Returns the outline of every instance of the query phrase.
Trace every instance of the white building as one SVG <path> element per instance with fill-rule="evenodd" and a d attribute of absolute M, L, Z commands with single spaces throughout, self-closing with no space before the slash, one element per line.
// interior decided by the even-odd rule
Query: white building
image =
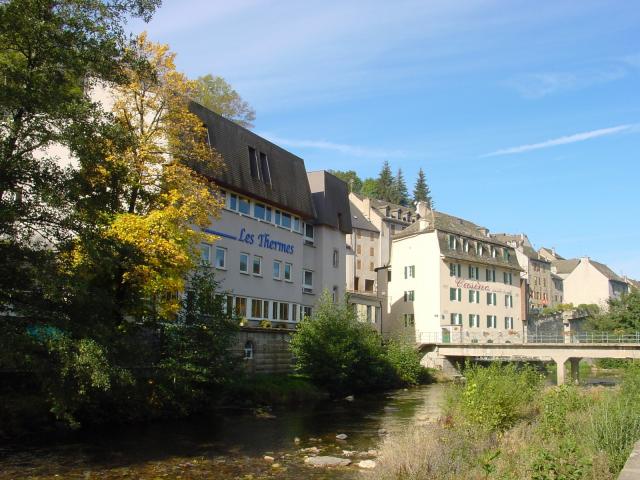
<path fill-rule="evenodd" d="M 291 328 L 306 315 L 310 315 L 313 307 L 325 289 L 337 299 L 345 294 L 345 266 L 346 248 L 345 235 L 351 233 L 351 228 L 347 187 L 345 183 L 327 172 L 306 172 L 303 160 L 255 134 L 197 104 L 191 104 L 191 110 L 200 117 L 208 130 L 210 143 L 223 157 L 226 167 L 223 171 L 203 172 L 222 189 L 225 205 L 219 219 L 213 219 L 208 232 L 219 236 L 217 242 L 202 245 L 203 260 L 211 265 L 222 288 L 227 292 L 227 305 L 250 325 L 268 324 L 278 327 Z"/>
<path fill-rule="evenodd" d="M 419 220 L 393 237 L 391 260 L 392 273 L 388 296 L 390 314 L 388 322 L 394 335 L 425 342 L 433 341 L 474 342 L 522 342 L 524 338 L 521 311 L 520 269 L 514 248 L 489 236 L 488 230 L 463 219 L 426 209 L 426 205 L 421 203 L 418 207 Z"/>

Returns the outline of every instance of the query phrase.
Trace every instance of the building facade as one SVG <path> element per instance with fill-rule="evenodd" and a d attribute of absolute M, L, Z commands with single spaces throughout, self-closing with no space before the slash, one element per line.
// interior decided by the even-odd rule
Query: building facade
<path fill-rule="evenodd" d="M 489 236 L 488 230 L 465 220 L 442 213 L 428 210 L 422 202 L 418 207 L 419 220 L 394 237 L 391 260 L 392 277 L 389 287 L 390 323 L 393 334 L 420 342 L 441 341 L 484 343 L 497 341 L 514 343 L 523 341 L 524 335 L 521 302 L 520 268 L 514 248 Z"/>
<path fill-rule="evenodd" d="M 595 261 L 587 257 L 573 259 L 559 260 L 552 263 L 553 273 L 563 279 L 563 287 L 564 303 L 570 303 L 576 306 L 583 304 L 595 304 L 606 310 L 609 299 L 618 298 L 629 291 L 628 283 L 604 264 Z"/>
<path fill-rule="evenodd" d="M 220 171 L 202 173 L 219 186 L 224 207 L 218 218 L 213 218 L 207 232 L 217 237 L 216 242 L 201 244 L 202 260 L 211 267 L 226 294 L 227 309 L 233 309 L 247 326 L 266 325 L 290 329 L 306 315 L 311 315 L 313 307 L 324 290 L 336 299 L 344 295 L 345 261 L 346 254 L 345 235 L 351 232 L 347 187 L 342 181 L 326 172 L 306 172 L 303 160 L 248 130 L 194 103 L 190 108 L 204 123 L 208 131 L 210 144 L 224 159 L 226 168 Z"/>

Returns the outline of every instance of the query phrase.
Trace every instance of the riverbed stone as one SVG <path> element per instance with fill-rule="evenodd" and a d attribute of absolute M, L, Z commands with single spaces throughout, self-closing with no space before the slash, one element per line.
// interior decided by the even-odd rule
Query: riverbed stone
<path fill-rule="evenodd" d="M 300 452 L 305 453 L 309 453 L 316 454 L 320 452 L 320 450 L 318 447 L 312 446 L 313 447 L 304 448 L 300 449 Z"/>
<path fill-rule="evenodd" d="M 266 455 L 263 457 L 265 461 L 270 462 L 274 462 L 274 457 L 267 455 Z"/>
<path fill-rule="evenodd" d="M 342 450 L 342 454 L 346 457 L 351 457 L 355 456 L 358 452 L 354 450 Z"/>
<path fill-rule="evenodd" d="M 341 440 L 345 440 L 349 437 L 346 434 L 342 433 L 343 434 L 338 434 L 336 435 L 336 439 Z"/>
<path fill-rule="evenodd" d="M 304 460 L 306 464 L 310 465 L 314 467 L 332 467 L 347 466 L 351 464 L 351 460 L 343 458 L 328 456 L 317 456 L 313 457 L 309 457 Z"/>
<path fill-rule="evenodd" d="M 358 467 L 365 469 L 372 469 L 376 467 L 376 462 L 372 460 L 361 460 L 358 464 L 357 463 Z"/>
<path fill-rule="evenodd" d="M 345 400 L 351 402 L 353 402 L 355 398 L 353 395 L 348 395 L 350 396 L 345 397 Z"/>

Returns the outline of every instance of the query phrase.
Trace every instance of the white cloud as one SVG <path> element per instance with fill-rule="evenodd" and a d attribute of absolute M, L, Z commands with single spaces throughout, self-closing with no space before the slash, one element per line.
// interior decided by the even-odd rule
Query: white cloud
<path fill-rule="evenodd" d="M 631 124 L 630 124 L 594 130 L 561 137 L 537 143 L 524 145 L 502 149 L 482 155 L 481 157 L 488 157 L 515 154 L 562 145 L 580 142 L 599 137 L 611 135 L 626 131 L 629 131 L 638 126 Z"/>
<path fill-rule="evenodd" d="M 279 145 L 290 147 L 305 148 L 334 151 L 344 154 L 358 157 L 381 158 L 399 158 L 407 156 L 406 152 L 399 150 L 391 150 L 379 148 L 374 148 L 348 144 L 344 144 L 321 140 L 297 139 L 292 139 L 282 138 L 268 133 L 262 132 L 260 135 Z"/>

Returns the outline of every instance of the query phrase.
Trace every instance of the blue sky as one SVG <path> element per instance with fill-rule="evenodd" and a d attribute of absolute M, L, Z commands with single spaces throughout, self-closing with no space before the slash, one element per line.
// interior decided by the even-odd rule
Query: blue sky
<path fill-rule="evenodd" d="M 193 78 L 208 73 L 224 76 L 257 111 L 255 131 L 304 158 L 308 169 L 354 169 L 362 176 L 376 176 L 384 159 L 403 171 L 411 187 L 419 167 L 424 168 L 438 209 L 486 226 L 495 232 L 526 232 L 536 246 L 553 246 L 565 257 L 589 255 L 620 272 L 640 279 L 640 233 L 638 191 L 640 168 L 640 4 L 628 1 L 384 1 L 350 2 L 327 0 L 320 2 L 237 0 L 230 2 L 203 0 L 166 0 L 149 25 L 132 24 L 133 31 L 146 29 L 153 40 L 168 43 L 177 54 L 177 67 Z"/>

